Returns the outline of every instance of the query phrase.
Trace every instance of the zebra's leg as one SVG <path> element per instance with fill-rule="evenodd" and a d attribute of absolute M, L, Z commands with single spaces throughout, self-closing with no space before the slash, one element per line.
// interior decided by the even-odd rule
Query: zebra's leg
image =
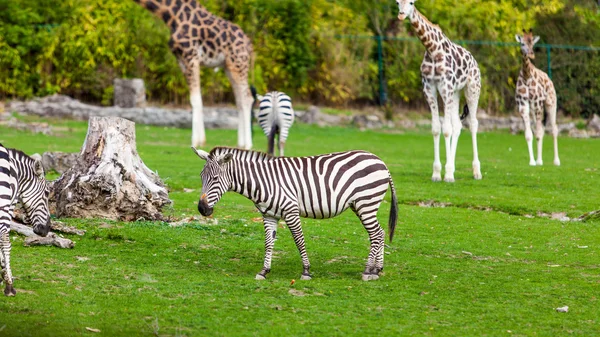
<path fill-rule="evenodd" d="M 310 263 L 307 254 L 305 246 L 305 242 L 301 226 L 300 217 L 298 211 L 291 213 L 286 215 L 285 219 L 286 223 L 292 234 L 295 243 L 299 251 L 302 260 L 303 266 L 303 271 L 301 276 L 301 280 L 310 280 L 312 277 L 310 273 Z"/>
<path fill-rule="evenodd" d="M 5 287 L 4 294 L 7 296 L 16 296 L 16 291 L 13 286 L 13 279 L 11 270 L 10 265 L 10 254 L 11 246 L 8 229 L 6 227 L 6 231 L 1 233 L 0 242 L 0 253 L 2 256 L 3 263 L 2 270 L 2 278 L 5 283 Z"/>
<path fill-rule="evenodd" d="M 270 217 L 263 217 L 264 224 L 265 236 L 265 253 L 264 264 L 263 268 L 255 277 L 256 280 L 262 280 L 266 279 L 266 274 L 270 273 L 271 267 L 271 262 L 273 249 L 276 238 L 277 226 L 278 220 L 274 218 Z"/>
<path fill-rule="evenodd" d="M 371 200 L 363 205 L 352 206 L 352 208 L 355 213 L 359 217 L 369 236 L 370 244 L 370 250 L 366 266 L 362 276 L 363 281 L 376 280 L 379 278 L 379 273 L 383 270 L 384 254 L 384 242 L 385 234 L 376 217 L 381 201 L 375 203 Z"/>
<path fill-rule="evenodd" d="M 285 142 L 283 141 L 279 141 L 279 156 L 281 157 L 285 156 L 284 155 Z"/>

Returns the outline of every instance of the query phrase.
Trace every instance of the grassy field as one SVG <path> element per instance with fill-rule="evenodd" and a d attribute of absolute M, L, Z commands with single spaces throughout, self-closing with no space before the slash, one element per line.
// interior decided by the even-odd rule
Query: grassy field
<path fill-rule="evenodd" d="M 479 139 L 483 181 L 472 180 L 470 134 L 465 130 L 458 146 L 456 184 L 430 182 L 433 155 L 432 138 L 429 132 L 363 132 L 350 128 L 321 128 L 297 124 L 292 131 L 285 150 L 287 155 L 308 155 L 351 149 L 366 149 L 380 156 L 387 164 L 393 175 L 400 203 L 400 217 L 394 242 L 386 246 L 385 269 L 379 281 L 365 282 L 360 280 L 368 252 L 368 235 L 351 211 L 331 220 L 305 220 L 303 225 L 314 280 L 300 281 L 301 261 L 289 232 L 281 223 L 272 270 L 266 281 L 256 281 L 253 276 L 263 267 L 263 226 L 251 202 L 230 192 L 214 209 L 215 226 L 195 222 L 174 229 L 165 223 L 139 222 L 130 223 L 70 219 L 66 221 L 88 231 L 84 237 L 71 237 L 77 244 L 71 251 L 48 247 L 23 247 L 23 237 L 14 236 L 12 265 L 18 293 L 14 298 L 0 298 L 0 336 L 64 336 L 87 335 L 122 336 L 319 336 L 373 335 L 490 336 L 535 336 L 597 335 L 600 331 L 599 291 L 600 287 L 600 222 L 555 221 L 550 215 L 576 217 L 600 207 L 598 192 L 600 184 L 600 140 L 559 138 L 562 167 L 553 167 L 550 137 L 546 137 L 544 167 L 530 167 L 524 137 L 501 133 L 481 133 Z M 137 144 L 141 158 L 167 182 L 174 205 L 165 212 L 175 217 L 195 215 L 200 189 L 199 173 L 203 164 L 189 148 L 190 131 L 137 125 Z M 57 128 L 54 136 L 36 135 L 0 127 L 0 143 L 31 153 L 47 151 L 78 151 L 85 137 L 86 122 L 50 121 Z M 208 149 L 217 145 L 234 145 L 236 134 L 229 130 L 208 130 Z M 255 149 L 265 149 L 266 141 L 255 128 Z M 379 219 L 387 227 L 388 201 L 380 210 Z M 569 305 L 569 313 L 557 313 L 554 308 Z M 440 204 L 446 207 L 420 207 L 424 204 Z M 100 329 L 98 334 L 85 328 Z"/>

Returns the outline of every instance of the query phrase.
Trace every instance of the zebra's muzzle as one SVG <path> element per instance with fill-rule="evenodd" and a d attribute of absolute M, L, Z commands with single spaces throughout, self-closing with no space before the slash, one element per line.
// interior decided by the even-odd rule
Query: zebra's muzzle
<path fill-rule="evenodd" d="M 42 225 L 38 224 L 33 226 L 33 230 L 35 234 L 40 235 L 38 236 L 46 237 L 50 229 L 50 220 L 48 220 L 48 222 L 44 225 Z"/>
<path fill-rule="evenodd" d="M 204 216 L 210 216 L 213 212 L 213 208 L 208 206 L 208 204 L 206 201 L 206 199 L 200 199 L 198 203 L 198 211 Z"/>

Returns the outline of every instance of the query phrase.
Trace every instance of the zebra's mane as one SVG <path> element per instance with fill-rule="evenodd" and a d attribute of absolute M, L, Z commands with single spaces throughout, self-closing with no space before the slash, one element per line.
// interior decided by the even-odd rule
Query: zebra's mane
<path fill-rule="evenodd" d="M 17 149 L 11 148 L 6 148 L 8 152 L 13 154 L 15 157 L 19 158 L 23 158 L 29 162 L 27 163 L 33 163 L 34 161 L 34 159 L 29 156 L 22 151 Z"/>
<path fill-rule="evenodd" d="M 209 156 L 213 157 L 220 154 L 231 153 L 234 157 L 238 159 L 242 158 L 246 159 L 250 159 L 253 161 L 266 161 L 277 158 L 265 152 L 249 150 L 242 149 L 229 147 L 215 147 L 210 151 Z"/>

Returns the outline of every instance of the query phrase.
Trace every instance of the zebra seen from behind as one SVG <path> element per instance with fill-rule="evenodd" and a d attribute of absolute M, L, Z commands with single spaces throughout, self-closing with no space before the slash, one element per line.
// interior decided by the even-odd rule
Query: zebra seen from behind
<path fill-rule="evenodd" d="M 263 216 L 265 235 L 265 255 L 263 268 L 255 277 L 260 280 L 265 279 L 271 268 L 272 253 L 279 219 L 284 219 L 291 232 L 301 257 L 303 265 L 302 280 L 310 279 L 310 265 L 305 246 L 300 217 L 321 219 L 335 217 L 349 208 L 355 212 L 368 232 L 370 243 L 370 251 L 362 279 L 366 281 L 378 279 L 380 272 L 383 268 L 385 234 L 376 216 L 389 186 L 392 200 L 388 225 L 390 243 L 393 237 L 398 213 L 397 198 L 391 175 L 383 161 L 373 154 L 363 151 L 349 151 L 306 157 L 276 157 L 260 152 L 221 147 L 216 147 L 209 153 L 193 148 L 197 155 L 206 162 L 201 174 L 202 192 L 198 205 L 199 212 L 205 216 L 211 215 L 215 205 L 226 191 L 234 191 L 245 196 L 254 203 Z"/>
<path fill-rule="evenodd" d="M 259 124 L 265 134 L 268 138 L 268 153 L 274 155 L 274 150 L 275 136 L 278 135 L 278 143 L 279 155 L 284 157 L 284 147 L 291 127 L 294 121 L 294 111 L 292 105 L 291 98 L 283 92 L 274 91 L 268 93 L 263 96 L 259 95 L 256 96 L 259 103 L 259 111 L 255 114 Z"/>
<path fill-rule="evenodd" d="M 13 296 L 17 293 L 14 287 L 10 261 L 11 244 L 9 234 L 14 208 L 17 201 L 21 202 L 29 221 L 33 226 L 33 231 L 40 236 L 47 236 L 50 226 L 50 215 L 48 205 L 49 188 L 44 173 L 41 161 L 33 159 L 22 152 L 14 149 L 6 148 L 0 144 L 0 270 L 0 282 L 5 281 L 4 295 Z"/>

